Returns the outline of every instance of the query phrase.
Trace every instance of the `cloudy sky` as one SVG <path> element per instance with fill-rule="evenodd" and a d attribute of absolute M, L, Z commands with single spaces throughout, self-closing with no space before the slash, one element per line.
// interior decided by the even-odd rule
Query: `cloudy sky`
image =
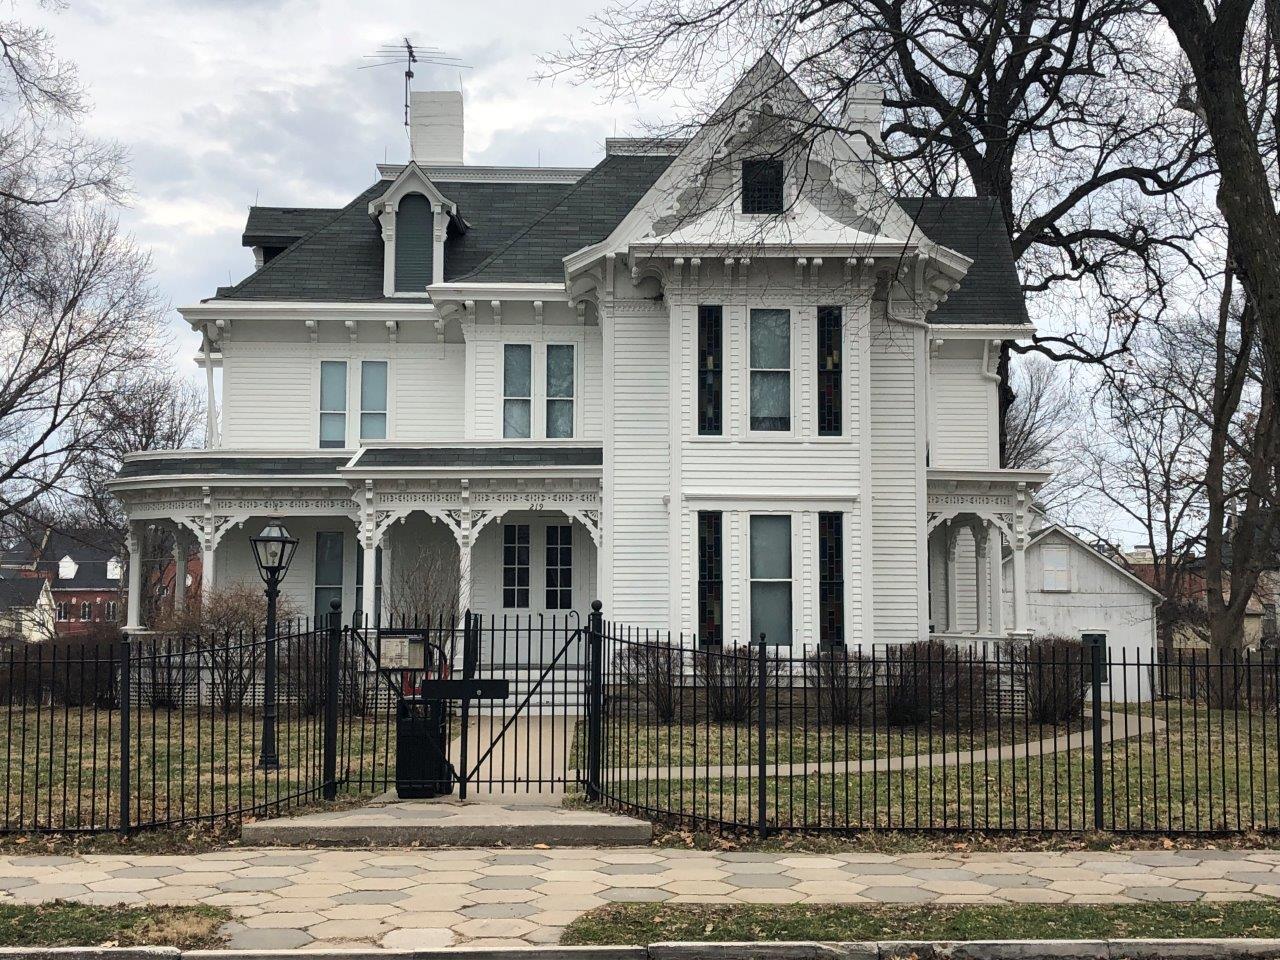
<path fill-rule="evenodd" d="M 593 90 L 535 81 L 538 55 L 553 51 L 600 5 L 599 0 L 436 2 L 317 0 L 72 0 L 60 11 L 19 0 L 16 15 L 49 26 L 59 55 L 77 64 L 95 103 L 89 131 L 121 142 L 130 153 L 135 194 L 122 219 L 135 236 L 152 251 L 161 294 L 173 305 L 191 304 L 249 273 L 253 260 L 238 241 L 250 204 L 327 206 L 344 204 L 371 182 L 375 163 L 408 156 L 402 109 L 402 72 L 393 66 L 362 70 L 366 55 L 406 34 L 459 58 L 471 68 L 418 67 L 415 89 L 458 89 L 466 93 L 466 161 L 474 164 L 589 165 L 601 158 L 605 136 L 641 132 L 644 123 L 663 120 L 666 105 L 651 103 L 608 104 Z M 189 371 L 195 339 L 174 313 L 172 327 L 181 367 Z"/>

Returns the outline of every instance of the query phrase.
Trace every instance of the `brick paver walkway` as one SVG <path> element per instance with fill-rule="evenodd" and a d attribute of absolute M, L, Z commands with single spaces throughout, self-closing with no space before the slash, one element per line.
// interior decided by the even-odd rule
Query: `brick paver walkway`
<path fill-rule="evenodd" d="M 1280 897 L 1280 851 L 1193 851 L 878 855 L 874 854 L 798 855 L 641 849 L 474 850 L 330 850 L 236 849 L 191 856 L 0 857 L 0 900 L 23 903 L 62 898 L 92 903 L 205 903 L 226 906 L 237 918 L 227 929 L 233 948 L 371 946 L 405 948 L 449 945 L 506 946 L 557 941 L 564 926 L 583 911 L 608 902 L 765 903 L 1169 902 Z"/>

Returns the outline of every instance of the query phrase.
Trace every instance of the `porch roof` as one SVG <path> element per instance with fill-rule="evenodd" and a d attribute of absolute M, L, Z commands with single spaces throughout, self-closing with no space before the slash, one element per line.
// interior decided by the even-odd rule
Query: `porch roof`
<path fill-rule="evenodd" d="M 598 444 L 486 444 L 482 445 L 450 446 L 427 445 L 421 446 L 370 446 L 362 449 L 344 469 L 343 473 L 356 473 L 413 470 L 452 471 L 588 468 L 584 472 L 595 472 L 604 465 L 602 447 Z"/>
<path fill-rule="evenodd" d="M 222 480 L 242 480 L 263 481 L 275 479 L 296 482 L 300 480 L 341 482 L 337 471 L 351 458 L 349 453 L 328 454 L 311 451 L 301 452 L 297 455 L 249 451 L 203 450 L 174 450 L 128 454 L 112 484 L 134 485 L 145 480 L 204 482 Z"/>

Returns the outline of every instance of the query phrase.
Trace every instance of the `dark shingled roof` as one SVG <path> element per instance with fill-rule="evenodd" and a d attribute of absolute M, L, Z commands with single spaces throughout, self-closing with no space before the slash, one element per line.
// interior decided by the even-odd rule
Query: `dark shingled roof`
<path fill-rule="evenodd" d="M 165 477 L 223 475 L 238 477 L 299 476 L 334 474 L 350 458 L 345 455 L 333 456 L 304 456 L 234 457 L 230 456 L 177 458 L 160 457 L 132 459 L 124 463 L 117 475 L 117 479 L 157 476 Z"/>
<path fill-rule="evenodd" d="M 333 208 L 272 207 L 251 206 L 242 239 L 243 246 L 287 246 L 321 226 L 335 216 L 340 211 Z"/>
<path fill-rule="evenodd" d="M 451 225 L 445 248 L 445 281 L 554 282 L 563 279 L 563 257 L 607 237 L 672 161 L 672 156 L 608 156 L 574 184 L 433 180 L 469 226 L 464 232 Z M 326 301 L 383 301 L 383 245 L 378 225 L 368 214 L 368 203 L 386 190 L 390 181 L 379 180 L 342 209 L 253 207 L 244 238 L 275 237 L 288 248 L 236 286 L 218 289 L 219 298 Z M 903 198 L 897 200 L 928 238 L 975 261 L 960 287 L 929 316 L 932 323 L 1029 323 L 1022 291 L 997 200 L 985 198 Z"/>
<path fill-rule="evenodd" d="M 6 578 L 0 579 L 0 610 L 29 609 L 37 604 L 45 581 L 38 577 L 24 577 L 20 578 Z"/>
<path fill-rule="evenodd" d="M 998 200 L 991 198 L 898 198 L 899 204 L 930 240 L 956 251 L 974 261 L 959 287 L 928 318 L 930 322 L 941 324 L 1000 323 L 1029 323 L 1024 298 Z"/>
<path fill-rule="evenodd" d="M 354 469 L 377 467 L 386 468 L 413 467 L 436 468 L 467 468 L 569 466 L 599 466 L 603 464 L 602 448 L 598 446 L 513 446 L 403 448 L 393 447 L 366 448 L 353 465 Z"/>

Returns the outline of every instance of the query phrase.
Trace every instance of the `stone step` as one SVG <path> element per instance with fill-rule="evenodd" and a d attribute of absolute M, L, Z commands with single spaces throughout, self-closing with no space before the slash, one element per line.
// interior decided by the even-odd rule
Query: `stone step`
<path fill-rule="evenodd" d="M 541 843 L 553 847 L 646 845 L 652 838 L 652 825 L 647 821 L 595 810 L 573 809 L 557 806 L 560 796 L 532 794 L 504 801 L 500 795 L 491 795 L 479 801 L 462 802 L 454 798 L 403 801 L 390 799 L 359 808 L 244 823 L 240 837 L 246 845 L 281 846 L 383 846 L 406 847 L 493 846 L 532 847 Z"/>

